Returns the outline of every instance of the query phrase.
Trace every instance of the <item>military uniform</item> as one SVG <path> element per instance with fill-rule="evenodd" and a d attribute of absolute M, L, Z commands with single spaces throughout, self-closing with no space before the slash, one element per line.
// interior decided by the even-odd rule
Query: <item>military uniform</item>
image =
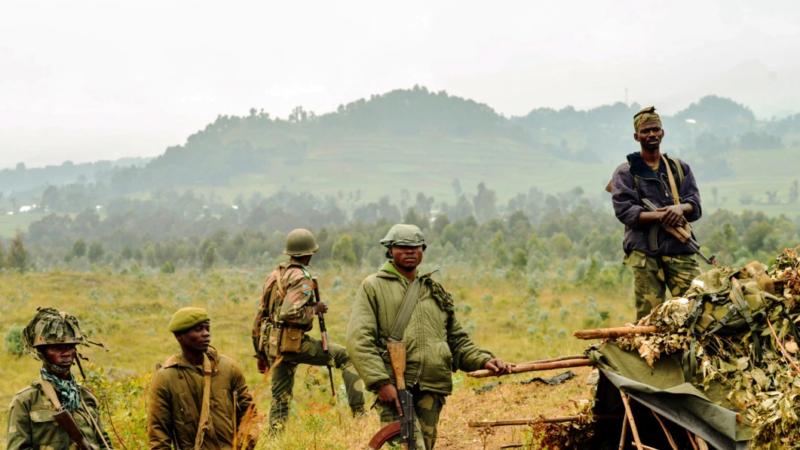
<path fill-rule="evenodd" d="M 407 352 L 405 380 L 414 397 L 414 411 L 417 421 L 415 434 L 418 448 L 432 450 L 437 437 L 439 416 L 448 396 L 452 391 L 452 372 L 457 370 L 470 371 L 482 369 L 493 357 L 492 353 L 475 345 L 455 316 L 452 296 L 428 274 L 418 275 L 421 285 L 418 301 L 403 336 Z M 392 262 L 388 260 L 379 272 L 366 278 L 359 287 L 347 331 L 347 348 L 355 366 L 369 390 L 376 391 L 383 385 L 396 383 L 386 345 L 390 330 L 410 283 L 397 271 Z M 393 245 L 419 246 L 425 243 L 417 227 L 405 225 L 399 229 L 393 228 L 382 242 L 389 248 Z M 384 426 L 398 419 L 396 406 L 379 402 L 381 422 Z"/>
<path fill-rule="evenodd" d="M 349 404 L 354 413 L 360 413 L 364 405 L 364 385 L 353 367 L 347 352 L 343 346 L 328 341 L 328 354 L 323 351 L 322 342 L 304 333 L 298 353 L 280 352 L 281 362 L 275 366 L 276 353 L 270 357 L 268 348 L 270 332 L 274 333 L 276 328 L 294 328 L 307 332 L 312 329 L 315 316 L 312 306 L 315 302 L 313 281 L 306 268 L 299 264 L 282 263 L 266 280 L 261 303 L 254 328 L 254 343 L 258 358 L 267 359 L 271 367 L 272 393 L 272 401 L 269 418 L 271 427 L 275 429 L 284 426 L 289 412 L 296 370 L 299 363 L 317 366 L 332 366 L 342 371 Z M 268 313 L 270 304 L 273 304 L 273 314 Z M 278 287 L 279 278 L 281 287 L 286 290 L 284 294 Z"/>
<path fill-rule="evenodd" d="M 307 333 L 312 329 L 315 316 L 313 305 L 320 300 L 315 298 L 314 283 L 307 269 L 300 263 L 290 261 L 281 264 L 270 274 L 265 283 L 259 308 L 256 314 L 252 335 L 256 358 L 268 361 L 271 368 L 272 398 L 269 418 L 271 429 L 278 430 L 285 426 L 289 411 L 297 366 L 303 364 L 318 366 L 332 366 L 342 371 L 349 405 L 355 416 L 364 412 L 364 385 L 352 365 L 346 349 L 340 345 L 328 342 L 328 353 L 324 353 L 322 341 L 312 338 Z M 304 229 L 295 229 L 287 237 L 285 254 L 294 257 L 312 256 L 319 248 L 311 232 Z M 281 349 L 281 339 L 289 339 L 284 332 L 293 330 L 292 338 L 302 337 L 295 349 Z M 275 361 L 280 356 L 280 363 L 275 366 Z"/>
<path fill-rule="evenodd" d="M 75 444 L 68 434 L 55 420 L 55 414 L 60 411 L 56 403 L 70 414 L 87 443 L 95 450 L 107 450 L 113 447 L 102 421 L 97 398 L 86 388 L 78 384 L 67 369 L 51 365 L 44 353 L 48 345 L 99 345 L 89 340 L 82 330 L 76 317 L 53 308 L 39 308 L 35 316 L 22 332 L 23 342 L 28 353 L 44 363 L 40 371 L 41 379 L 18 392 L 11 401 L 8 414 L 7 450 L 26 450 L 30 449 L 53 450 L 66 450 L 75 448 Z M 45 392 L 43 385 L 52 386 L 53 401 Z M 66 374 L 59 377 L 52 373 Z"/>
<path fill-rule="evenodd" d="M 147 423 L 148 449 L 153 450 L 171 449 L 173 444 L 177 442 L 176 449 L 194 449 L 201 414 L 204 379 L 202 368 L 191 365 L 178 353 L 169 358 L 153 377 L 150 389 Z M 213 347 L 208 347 L 207 356 L 211 364 L 210 419 L 203 441 L 203 449 L 210 450 L 232 449 L 234 436 L 234 415 L 240 438 L 246 430 L 241 429 L 242 421 L 252 402 L 242 370 L 229 358 L 221 354 Z M 258 432 L 257 427 L 253 426 L 249 430 L 251 435 Z M 236 406 L 234 411 L 234 393 L 236 398 Z"/>
<path fill-rule="evenodd" d="M 651 167 L 643 159 L 640 152 L 627 155 L 627 161 L 616 169 L 609 187 L 616 216 L 625 226 L 623 247 L 625 254 L 623 263 L 632 269 L 634 277 L 634 289 L 637 320 L 649 314 L 653 307 L 663 302 L 667 291 L 670 297 L 683 295 L 690 286 L 691 282 L 700 272 L 693 250 L 655 223 L 643 225 L 639 224 L 639 215 L 643 212 L 642 199 L 647 198 L 659 208 L 676 204 L 671 188 L 669 172 L 673 174 L 680 204 L 692 204 L 693 212 L 684 216 L 686 222 L 694 222 L 702 216 L 700 196 L 696 181 L 689 165 L 683 161 L 664 155 L 659 165 Z M 637 132 L 641 124 L 651 121 L 661 121 L 651 106 L 642 110 L 634 119 L 634 126 Z"/>
<path fill-rule="evenodd" d="M 57 412 L 53 404 L 44 393 L 40 381 L 35 381 L 31 385 L 18 392 L 11 401 L 8 416 L 7 443 L 7 450 L 24 450 L 37 448 L 44 450 L 65 450 L 70 449 L 73 443 L 67 434 L 55 421 L 53 416 Z M 111 442 L 103 426 L 97 398 L 85 387 L 78 386 L 82 402 L 81 407 L 72 413 L 77 424 L 87 441 L 98 450 L 105 449 L 104 440 L 111 448 Z M 100 432 L 93 426 L 92 419 L 96 422 L 99 428 Z"/>

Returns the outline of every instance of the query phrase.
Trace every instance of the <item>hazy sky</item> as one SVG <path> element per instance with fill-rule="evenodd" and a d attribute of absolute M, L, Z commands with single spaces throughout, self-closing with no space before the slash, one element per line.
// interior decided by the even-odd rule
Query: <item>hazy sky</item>
<path fill-rule="evenodd" d="M 251 106 L 285 117 L 297 104 L 321 114 L 361 97 L 418 84 L 484 102 L 506 115 L 520 115 L 541 106 L 588 108 L 625 99 L 626 86 L 629 100 L 658 106 L 662 112 L 673 112 L 707 94 L 726 95 L 750 106 L 761 117 L 800 111 L 800 1 L 792 0 L 550 1 L 478 2 L 272 1 L 67 1 L 0 0 L 0 168 L 22 161 L 31 166 L 161 154 L 167 146 L 182 144 L 188 135 L 214 120 L 218 114 L 245 114 Z"/>

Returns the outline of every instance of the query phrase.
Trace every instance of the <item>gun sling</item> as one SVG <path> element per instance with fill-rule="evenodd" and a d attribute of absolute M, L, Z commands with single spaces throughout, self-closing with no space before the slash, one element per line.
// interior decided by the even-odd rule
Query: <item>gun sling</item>
<path fill-rule="evenodd" d="M 390 342 L 398 342 L 402 341 L 404 333 L 407 327 L 414 310 L 415 309 L 421 288 L 421 284 L 418 277 L 416 277 L 409 285 L 400 308 L 392 324 L 388 338 Z"/>

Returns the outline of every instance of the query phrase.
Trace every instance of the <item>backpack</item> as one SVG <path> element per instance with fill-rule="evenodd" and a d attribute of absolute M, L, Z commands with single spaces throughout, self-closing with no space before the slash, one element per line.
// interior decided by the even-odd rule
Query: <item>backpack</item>
<path fill-rule="evenodd" d="M 257 353 L 261 353 L 268 354 L 269 349 L 269 345 L 268 341 L 271 329 L 277 329 L 275 319 L 283 302 L 286 292 L 281 279 L 286 269 L 285 265 L 280 265 L 267 279 L 264 286 L 259 308 L 255 317 L 253 331 L 253 344 Z"/>

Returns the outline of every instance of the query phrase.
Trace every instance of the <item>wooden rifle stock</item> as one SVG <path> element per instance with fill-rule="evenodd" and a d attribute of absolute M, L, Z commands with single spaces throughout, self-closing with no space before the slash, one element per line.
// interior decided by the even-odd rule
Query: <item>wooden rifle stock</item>
<path fill-rule="evenodd" d="M 64 429 L 72 441 L 76 443 L 79 450 L 93 450 L 93 449 L 82 433 L 74 418 L 70 412 L 63 409 L 53 416 L 56 423 L 63 429 Z"/>
<path fill-rule="evenodd" d="M 404 375 L 406 367 L 406 343 L 401 341 L 402 342 L 391 342 L 387 343 L 387 349 L 389 354 L 392 367 L 396 380 L 396 388 L 399 390 L 406 390 Z"/>

